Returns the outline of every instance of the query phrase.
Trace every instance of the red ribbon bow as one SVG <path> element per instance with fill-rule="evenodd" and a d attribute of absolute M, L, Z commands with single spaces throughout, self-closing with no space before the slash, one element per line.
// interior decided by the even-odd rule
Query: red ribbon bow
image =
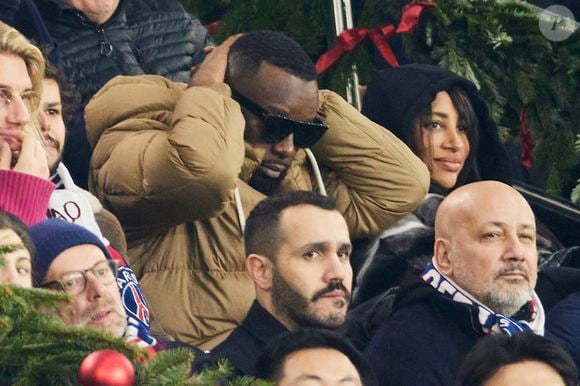
<path fill-rule="evenodd" d="M 521 111 L 519 115 L 521 147 L 520 159 L 520 163 L 529 170 L 533 165 L 533 153 L 534 145 L 533 140 L 530 133 L 526 117 L 525 111 Z"/>
<path fill-rule="evenodd" d="M 407 34 L 411 32 L 418 23 L 422 11 L 427 8 L 435 8 L 436 4 L 431 2 L 418 0 L 407 4 L 403 9 L 401 20 L 397 28 L 392 24 L 386 24 L 376 27 L 370 29 L 366 28 L 357 28 L 344 30 L 338 36 L 337 45 L 319 57 L 316 64 L 316 70 L 318 74 L 321 74 L 334 64 L 344 53 L 352 50 L 368 36 L 373 42 L 381 54 L 392 67 L 398 67 L 398 62 L 394 53 L 388 43 L 388 40 L 397 34 L 403 33 Z"/>

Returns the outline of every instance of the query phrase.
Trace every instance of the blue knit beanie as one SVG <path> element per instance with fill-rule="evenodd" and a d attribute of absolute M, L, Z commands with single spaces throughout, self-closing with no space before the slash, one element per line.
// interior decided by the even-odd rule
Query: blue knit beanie
<path fill-rule="evenodd" d="M 97 246 L 102 250 L 107 259 L 111 259 L 109 252 L 97 236 L 85 228 L 81 226 L 73 224 L 61 219 L 47 219 L 33 226 L 28 230 L 36 249 L 36 253 L 32 266 L 32 277 L 34 286 L 39 286 L 43 281 L 50 266 L 56 257 L 65 250 L 75 246 L 88 244 Z"/>

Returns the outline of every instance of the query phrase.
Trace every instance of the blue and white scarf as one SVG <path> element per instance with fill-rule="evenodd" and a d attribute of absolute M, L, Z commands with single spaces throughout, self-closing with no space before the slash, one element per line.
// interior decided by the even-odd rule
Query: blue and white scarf
<path fill-rule="evenodd" d="M 496 334 L 501 333 L 509 335 L 524 331 L 532 331 L 539 335 L 543 335 L 545 318 L 544 311 L 540 300 L 535 292 L 533 292 L 531 298 L 524 307 L 529 307 L 528 317 L 527 320 L 517 320 L 495 312 L 481 303 L 455 283 L 455 282 L 440 272 L 434 260 L 425 267 L 422 275 L 422 279 L 433 287 L 440 293 L 456 302 L 467 304 L 476 312 L 483 333 L 488 334 Z"/>

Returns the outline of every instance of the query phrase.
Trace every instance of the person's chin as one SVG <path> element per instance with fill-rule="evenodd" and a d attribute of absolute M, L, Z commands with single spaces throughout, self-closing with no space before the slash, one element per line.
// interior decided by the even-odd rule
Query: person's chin
<path fill-rule="evenodd" d="M 455 187 L 458 177 L 457 175 L 449 173 L 445 173 L 445 175 L 436 176 L 432 178 L 432 182 L 433 182 L 441 188 L 447 191 Z"/>
<path fill-rule="evenodd" d="M 346 317 L 346 307 L 344 307 L 344 310 L 338 310 L 334 307 L 329 309 L 318 313 L 318 317 L 317 318 L 325 328 L 337 328 L 341 326 L 344 322 Z"/>

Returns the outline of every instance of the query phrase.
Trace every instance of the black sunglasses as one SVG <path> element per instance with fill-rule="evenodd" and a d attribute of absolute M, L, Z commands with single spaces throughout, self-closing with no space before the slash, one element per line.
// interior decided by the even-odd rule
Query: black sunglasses
<path fill-rule="evenodd" d="M 296 147 L 303 148 L 309 148 L 318 141 L 327 130 L 327 126 L 317 119 L 311 122 L 294 120 L 282 115 L 275 115 L 271 114 L 232 88 L 232 98 L 237 101 L 240 105 L 260 118 L 264 122 L 265 129 L 262 135 L 262 140 L 267 143 L 272 144 L 278 143 L 282 141 L 291 134 L 294 134 L 293 140 Z"/>

